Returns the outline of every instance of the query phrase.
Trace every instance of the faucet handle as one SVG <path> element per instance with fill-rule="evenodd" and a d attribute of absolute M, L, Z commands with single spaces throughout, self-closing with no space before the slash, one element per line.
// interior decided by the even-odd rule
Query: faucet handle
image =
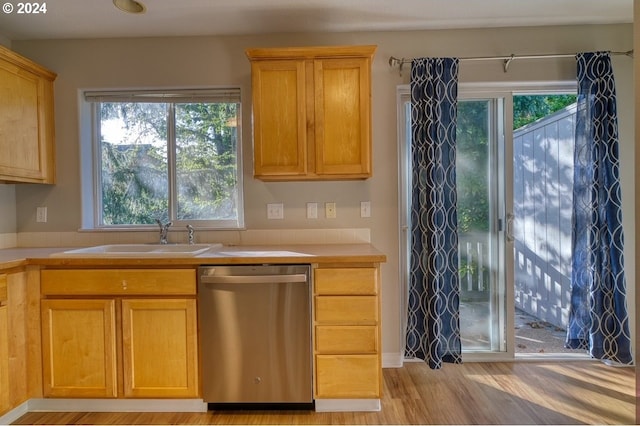
<path fill-rule="evenodd" d="M 192 245 L 193 243 L 194 245 L 194 228 L 192 225 L 188 224 L 187 223 L 186 227 L 188 231 L 188 244 Z"/>

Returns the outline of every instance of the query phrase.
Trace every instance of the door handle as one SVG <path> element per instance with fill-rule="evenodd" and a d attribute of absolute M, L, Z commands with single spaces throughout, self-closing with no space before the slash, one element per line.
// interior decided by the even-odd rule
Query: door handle
<path fill-rule="evenodd" d="M 511 243 L 515 241 L 514 228 L 514 223 L 515 217 L 513 213 L 507 213 L 506 218 L 506 236 L 507 242 Z"/>

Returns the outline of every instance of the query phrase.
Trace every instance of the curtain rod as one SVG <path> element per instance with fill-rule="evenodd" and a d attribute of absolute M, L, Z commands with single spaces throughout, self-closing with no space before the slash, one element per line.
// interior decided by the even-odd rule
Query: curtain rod
<path fill-rule="evenodd" d="M 503 69 L 505 73 L 508 71 L 509 66 L 514 59 L 533 59 L 556 58 L 561 58 L 574 57 L 577 55 L 575 54 L 547 54 L 525 55 L 516 55 L 512 54 L 508 56 L 489 56 L 467 57 L 462 57 L 458 59 L 461 61 L 474 61 L 497 60 L 503 60 Z M 390 66 L 393 67 L 397 66 L 401 76 L 404 63 L 405 64 L 411 63 L 413 59 L 398 58 L 391 56 L 388 61 Z M 612 55 L 624 55 L 629 57 L 633 57 L 633 50 L 626 51 L 616 51 L 608 52 Z"/>

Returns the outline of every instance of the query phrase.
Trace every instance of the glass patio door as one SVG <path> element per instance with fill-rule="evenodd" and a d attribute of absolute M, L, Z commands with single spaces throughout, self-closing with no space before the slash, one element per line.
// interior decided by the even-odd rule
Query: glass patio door
<path fill-rule="evenodd" d="M 506 233 L 510 225 L 510 217 L 507 213 L 505 194 L 506 176 L 512 175 L 505 172 L 504 115 L 504 98 L 503 97 L 459 98 L 458 105 L 456 170 L 457 176 L 460 303 L 460 324 L 463 353 L 484 353 L 507 352 L 506 266 L 507 264 Z"/>
<path fill-rule="evenodd" d="M 459 247 L 460 319 L 463 359 L 468 360 L 490 357 L 494 359 L 513 357 L 513 333 L 507 333 L 509 324 L 513 325 L 513 302 L 508 306 L 512 293 L 506 284 L 513 273 L 513 244 L 507 236 L 510 227 L 507 212 L 511 212 L 511 182 L 505 176 L 512 176 L 512 162 L 504 160 L 511 157 L 510 147 L 505 144 L 505 105 L 511 101 L 509 96 L 496 95 L 476 97 L 466 97 L 460 92 L 458 103 L 457 142 L 457 186 Z M 402 267 L 400 280 L 405 293 L 408 285 L 410 246 L 410 181 L 411 171 L 410 148 L 411 144 L 410 95 L 407 87 L 405 92 L 401 87 L 398 92 L 399 118 L 402 124 L 399 128 L 400 181 L 399 186 L 401 245 L 400 260 Z"/>

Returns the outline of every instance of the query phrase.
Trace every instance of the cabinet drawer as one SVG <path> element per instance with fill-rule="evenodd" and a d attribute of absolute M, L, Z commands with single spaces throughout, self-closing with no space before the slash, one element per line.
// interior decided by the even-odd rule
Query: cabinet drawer
<path fill-rule="evenodd" d="M 375 295 L 378 293 L 377 284 L 377 268 L 316 268 L 314 278 L 315 292 L 319 295 Z"/>
<path fill-rule="evenodd" d="M 72 295 L 76 296 L 91 295 L 196 295 L 196 269 L 90 269 L 82 270 L 41 270 L 41 291 L 43 295 Z"/>
<path fill-rule="evenodd" d="M 377 353 L 378 343 L 378 330 L 376 326 L 316 326 L 315 340 L 316 342 L 316 350 L 318 353 L 331 354 L 360 354 L 365 353 L 373 354 Z"/>
<path fill-rule="evenodd" d="M 339 324 L 377 324 L 378 318 L 377 296 L 316 296 L 315 314 L 316 322 L 320 323 Z"/>
<path fill-rule="evenodd" d="M 316 355 L 316 398 L 380 398 L 380 371 L 378 355 Z"/>

